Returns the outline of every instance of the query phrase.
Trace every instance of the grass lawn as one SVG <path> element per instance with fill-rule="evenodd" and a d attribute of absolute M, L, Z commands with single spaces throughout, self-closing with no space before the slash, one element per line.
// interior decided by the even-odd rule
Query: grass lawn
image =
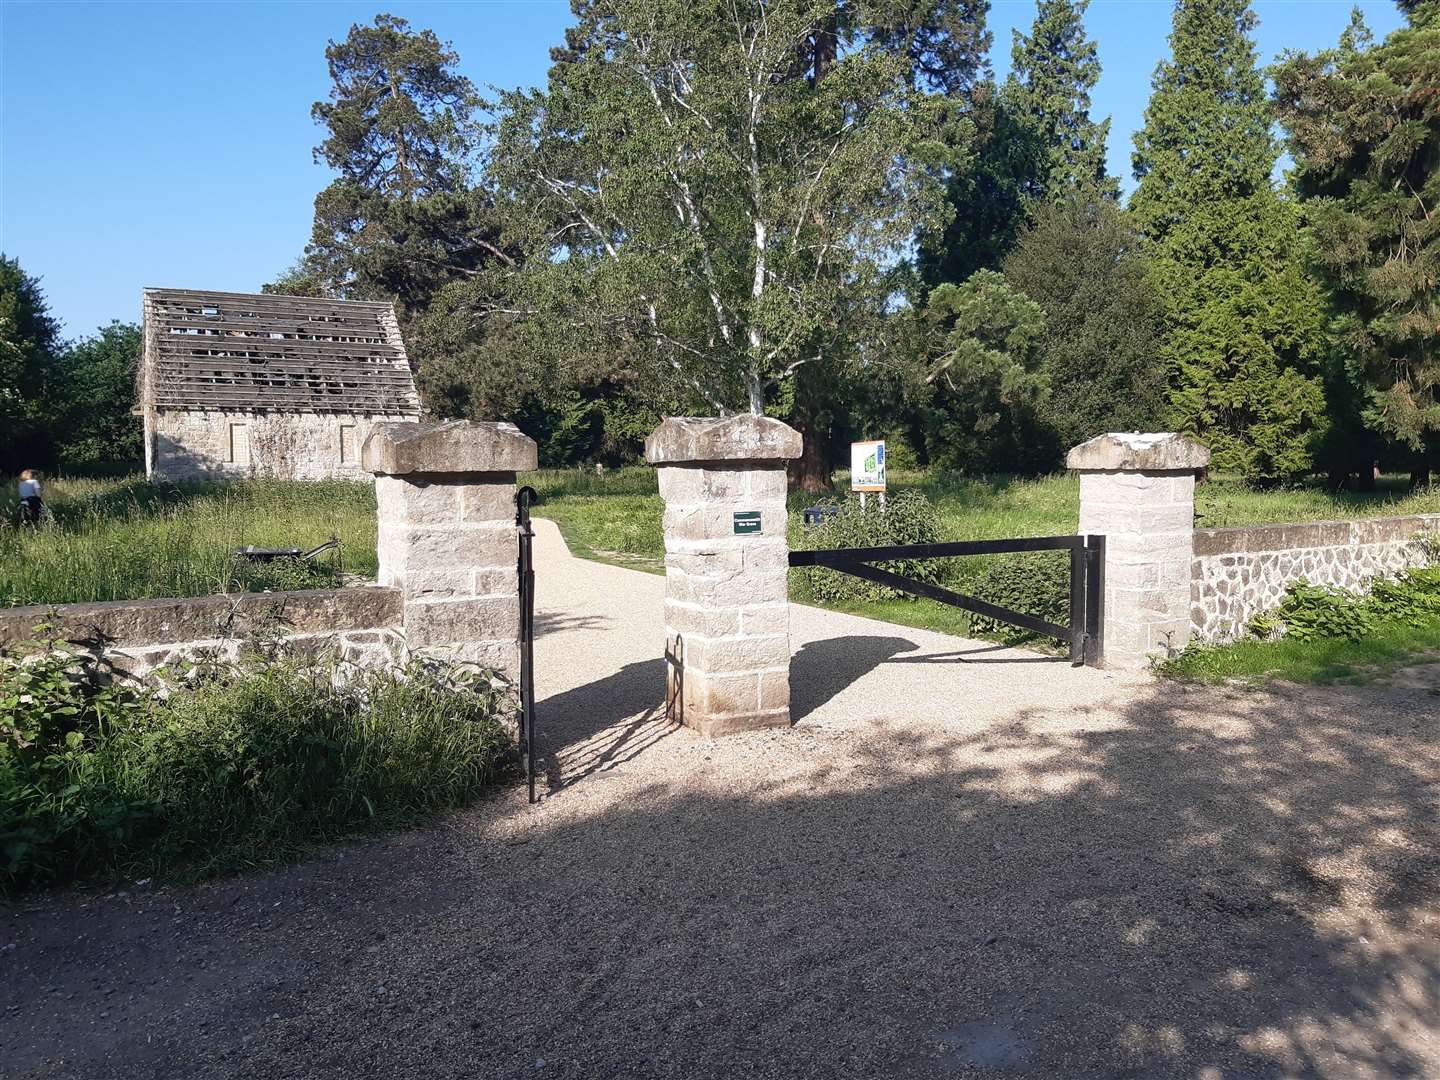
<path fill-rule="evenodd" d="M 1284 638 L 1277 640 L 1241 640 L 1228 645 L 1194 647 L 1161 665 L 1158 671 L 1167 676 L 1210 683 L 1231 681 L 1256 682 L 1279 680 L 1301 683 L 1365 682 L 1404 666 L 1440 660 L 1440 619 L 1418 626 L 1395 621 L 1383 623 L 1359 642 L 1333 638 L 1303 641 Z"/>

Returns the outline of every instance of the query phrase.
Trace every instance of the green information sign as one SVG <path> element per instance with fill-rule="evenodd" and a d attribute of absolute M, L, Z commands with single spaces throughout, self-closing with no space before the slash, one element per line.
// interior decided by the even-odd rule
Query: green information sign
<path fill-rule="evenodd" d="M 761 513 L 757 511 L 738 511 L 733 514 L 733 533 L 737 535 L 754 534 L 761 532 Z"/>

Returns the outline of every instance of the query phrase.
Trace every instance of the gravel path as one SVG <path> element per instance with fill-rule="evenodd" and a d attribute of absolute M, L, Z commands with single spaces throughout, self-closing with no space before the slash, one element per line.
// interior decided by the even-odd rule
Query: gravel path
<path fill-rule="evenodd" d="M 325 851 L 298 867 L 193 888 L 43 898 L 0 911 L 0 1074 L 27 1077 L 892 1077 L 1426 1077 L 1440 1074 L 1440 668 L 1414 669 L 1388 687 L 1250 692 L 1188 689 L 1081 669 L 1018 651 L 801 607 L 793 609 L 795 729 L 704 742 L 656 715 L 661 682 L 660 578 L 569 558 L 550 523 L 540 522 L 539 724 L 548 755 L 545 802 L 532 809 L 514 787 L 429 829 Z"/>

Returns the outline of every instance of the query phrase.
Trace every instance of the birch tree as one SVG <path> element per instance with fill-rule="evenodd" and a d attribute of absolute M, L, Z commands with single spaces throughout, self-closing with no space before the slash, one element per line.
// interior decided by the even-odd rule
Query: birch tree
<path fill-rule="evenodd" d="M 524 214 L 514 224 L 515 238 L 529 255 L 504 300 L 482 314 L 518 317 L 574 352 L 615 348 L 665 371 L 711 410 L 763 412 L 782 398 L 800 368 L 854 359 L 862 325 L 883 314 L 893 295 L 889 277 L 914 240 L 941 222 L 937 102 L 917 85 L 910 56 L 889 41 L 848 29 L 833 0 L 621 0 L 593 18 L 584 47 L 559 51 L 545 91 L 507 93 L 501 98 L 492 176 Z"/>

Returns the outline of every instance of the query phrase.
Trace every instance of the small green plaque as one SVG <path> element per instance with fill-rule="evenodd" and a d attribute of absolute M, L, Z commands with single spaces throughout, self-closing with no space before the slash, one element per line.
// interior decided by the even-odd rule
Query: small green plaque
<path fill-rule="evenodd" d="M 733 531 L 735 535 L 755 534 L 761 532 L 761 513 L 757 511 L 738 511 L 733 514 Z"/>

